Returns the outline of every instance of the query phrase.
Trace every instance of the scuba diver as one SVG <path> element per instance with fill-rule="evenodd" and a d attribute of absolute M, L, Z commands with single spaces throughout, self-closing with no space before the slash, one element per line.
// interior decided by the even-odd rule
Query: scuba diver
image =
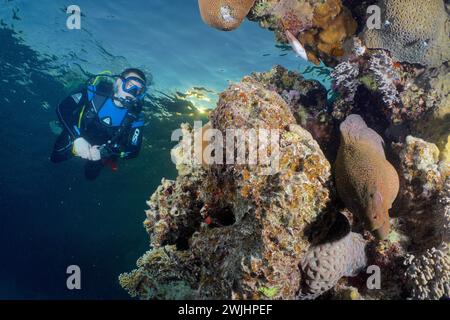
<path fill-rule="evenodd" d="M 87 160 L 85 167 L 85 176 L 89 181 L 97 178 L 102 168 L 106 165 L 110 166 L 112 170 L 117 170 L 117 159 L 131 159 L 137 157 L 141 148 L 143 132 L 142 128 L 144 124 L 142 110 L 142 102 L 146 93 L 146 76 L 140 69 L 131 68 L 125 70 L 118 76 L 99 74 L 92 84 L 88 84 L 84 90 L 70 96 L 63 100 L 56 110 L 58 118 L 63 127 L 63 131 L 56 140 L 50 160 L 55 163 L 63 162 L 74 156 Z M 114 84 L 108 83 L 99 84 L 100 77 L 108 77 L 115 80 Z"/>

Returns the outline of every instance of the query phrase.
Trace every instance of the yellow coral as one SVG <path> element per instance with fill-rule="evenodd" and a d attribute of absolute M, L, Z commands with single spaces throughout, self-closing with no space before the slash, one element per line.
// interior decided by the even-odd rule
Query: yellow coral
<path fill-rule="evenodd" d="M 345 40 L 356 32 L 357 24 L 350 12 L 347 8 L 343 7 L 340 0 L 329 0 L 321 4 L 316 5 L 314 13 L 314 28 L 301 33 L 299 37 L 300 42 L 306 47 L 312 49 L 308 51 L 308 59 L 315 64 L 320 64 L 319 55 L 325 58 L 340 57 L 344 55 L 343 44 Z"/>
<path fill-rule="evenodd" d="M 205 23 L 214 28 L 227 31 L 236 29 L 241 23 L 247 15 L 254 4 L 256 0 L 199 0 L 199 5 L 201 16 Z"/>
<path fill-rule="evenodd" d="M 315 25 L 319 27 L 324 29 L 328 28 L 330 22 L 341 12 L 342 6 L 340 0 L 331 0 L 317 5 L 314 12 L 314 21 Z"/>
<path fill-rule="evenodd" d="M 319 35 L 321 41 L 328 44 L 341 43 L 346 37 L 348 35 L 355 33 L 357 26 L 356 22 L 352 18 L 350 13 L 346 8 L 341 15 L 340 13 L 337 18 L 330 22 L 326 29 L 323 30 Z"/>

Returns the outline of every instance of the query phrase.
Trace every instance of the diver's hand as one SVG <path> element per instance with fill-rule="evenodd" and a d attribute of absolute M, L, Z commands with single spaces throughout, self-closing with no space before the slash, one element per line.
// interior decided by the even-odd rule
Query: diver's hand
<path fill-rule="evenodd" d="M 75 140 L 73 144 L 73 153 L 77 156 L 87 160 L 92 160 L 91 153 L 90 148 L 91 150 L 91 146 L 84 138 L 80 137 Z"/>
<path fill-rule="evenodd" d="M 90 160 L 94 161 L 98 161 L 102 159 L 101 158 L 100 146 L 95 145 L 90 148 L 90 152 L 91 158 Z"/>

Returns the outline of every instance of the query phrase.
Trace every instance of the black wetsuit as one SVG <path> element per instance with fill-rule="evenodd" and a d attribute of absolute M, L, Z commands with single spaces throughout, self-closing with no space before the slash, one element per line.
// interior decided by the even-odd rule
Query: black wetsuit
<path fill-rule="evenodd" d="M 112 88 L 108 88 L 107 92 L 98 93 L 98 87 L 88 86 L 83 92 L 79 92 L 66 98 L 57 108 L 57 115 L 63 127 L 63 131 L 56 140 L 50 160 L 55 163 L 61 162 L 73 157 L 73 142 L 80 137 L 86 139 L 92 146 L 96 145 L 101 146 L 101 161 L 87 161 L 85 168 L 85 177 L 91 180 L 96 178 L 99 174 L 106 161 L 115 161 L 119 159 L 131 159 L 137 157 L 141 148 L 143 132 L 142 128 L 144 123 L 142 114 L 138 108 L 129 109 L 117 107 L 111 98 Z"/>

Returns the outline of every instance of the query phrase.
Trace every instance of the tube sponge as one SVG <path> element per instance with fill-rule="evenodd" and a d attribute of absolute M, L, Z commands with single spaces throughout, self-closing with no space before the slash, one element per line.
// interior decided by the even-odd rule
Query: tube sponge
<path fill-rule="evenodd" d="M 229 31 L 238 28 L 241 23 L 247 15 L 254 4 L 256 0 L 199 0 L 199 6 L 201 15 L 204 22 L 210 26 L 220 30 Z"/>

